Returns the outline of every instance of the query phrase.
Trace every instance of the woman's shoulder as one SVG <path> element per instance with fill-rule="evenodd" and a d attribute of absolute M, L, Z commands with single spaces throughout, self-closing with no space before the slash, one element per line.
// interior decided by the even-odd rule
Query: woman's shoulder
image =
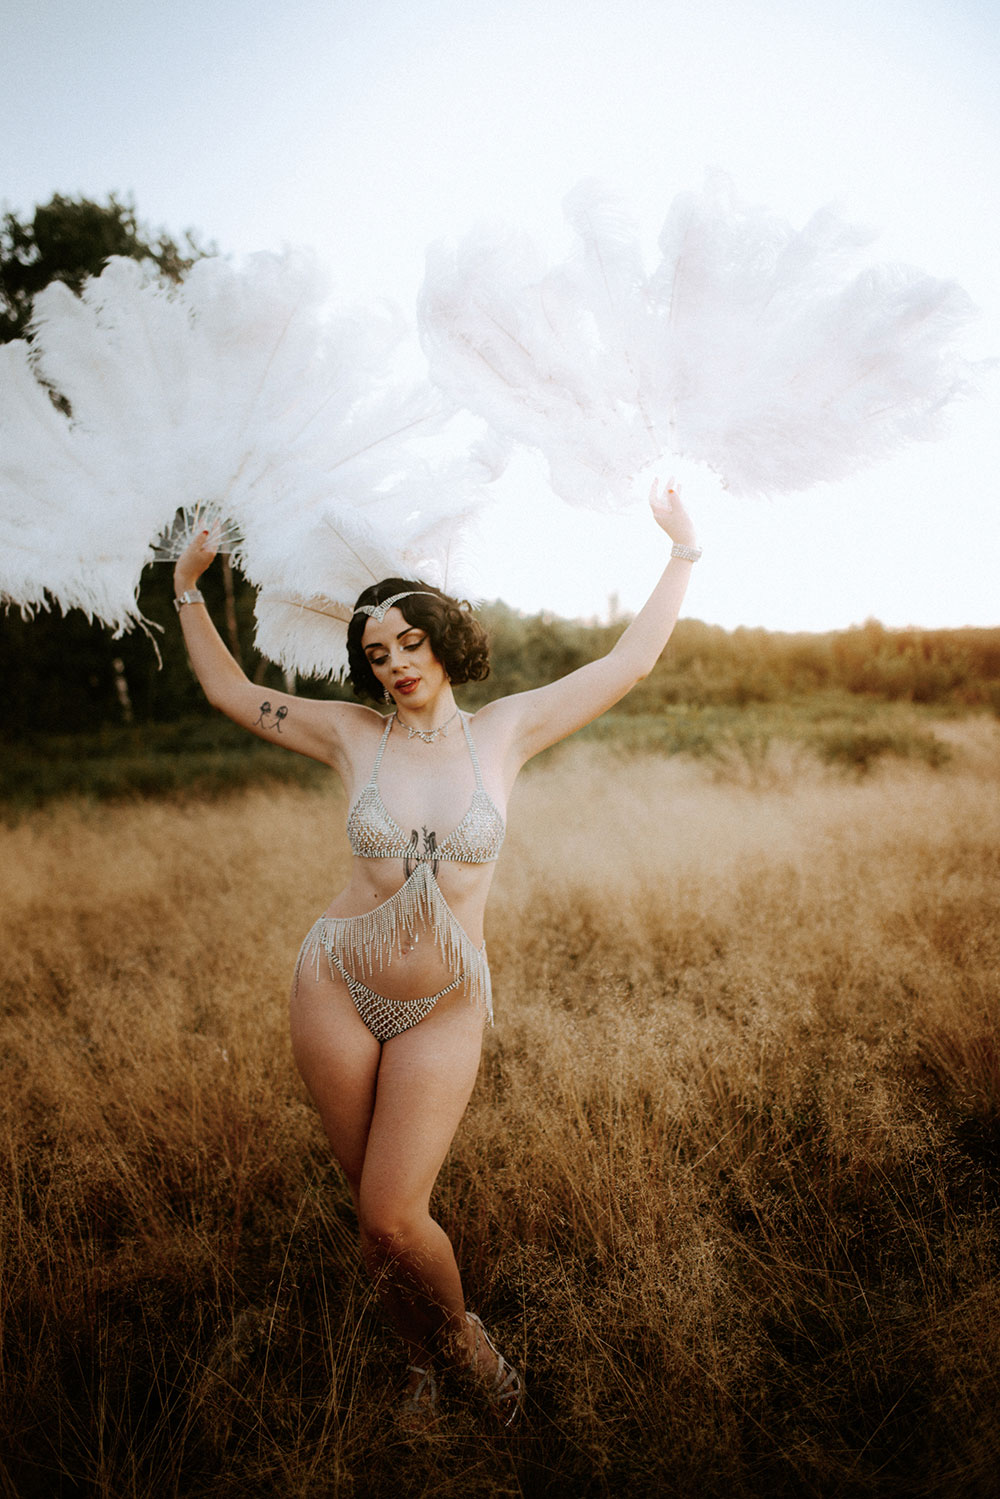
<path fill-rule="evenodd" d="M 376 741 L 384 731 L 387 721 L 387 717 L 373 708 L 360 704 L 339 701 L 330 705 L 334 712 L 338 735 L 346 745 L 363 746 L 370 741 Z"/>
<path fill-rule="evenodd" d="M 341 761 L 351 762 L 355 756 L 366 754 L 369 742 L 376 742 L 384 727 L 385 717 L 373 709 L 361 704 L 332 699 L 298 699 L 299 703 L 305 702 L 316 726 L 322 730 Z M 341 762 L 337 768 L 343 770 L 344 766 Z"/>
<path fill-rule="evenodd" d="M 530 697 L 530 692 L 521 692 L 500 697 L 485 704 L 472 715 L 466 714 L 473 731 L 484 730 L 494 734 L 502 734 L 514 731 L 524 714 L 526 705 Z"/>
<path fill-rule="evenodd" d="M 310 706 L 318 711 L 317 725 L 322 724 L 328 751 L 326 758 L 349 788 L 357 782 L 358 777 L 365 775 L 376 753 L 379 739 L 384 729 L 386 718 L 371 707 L 342 701 L 311 699 Z"/>
<path fill-rule="evenodd" d="M 509 720 L 510 716 L 508 705 L 512 700 L 508 698 L 500 698 L 489 702 L 472 713 L 463 710 L 463 716 L 474 733 L 478 731 L 493 733 Z"/>
<path fill-rule="evenodd" d="M 386 720 L 384 715 L 373 708 L 360 703 L 337 700 L 328 700 L 328 707 L 344 726 L 356 727 L 362 729 L 382 729 Z"/>
<path fill-rule="evenodd" d="M 475 715 L 466 715 L 480 759 L 503 767 L 505 779 L 510 777 L 509 761 L 518 730 L 519 714 L 515 697 L 505 697 L 491 701 L 476 711 Z"/>

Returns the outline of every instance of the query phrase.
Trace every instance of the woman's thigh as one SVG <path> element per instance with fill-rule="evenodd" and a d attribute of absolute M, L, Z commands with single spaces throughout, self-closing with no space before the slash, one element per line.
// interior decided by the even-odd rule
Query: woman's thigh
<path fill-rule="evenodd" d="M 332 974 L 323 953 L 318 966 L 312 960 L 302 962 L 292 989 L 290 1008 L 291 1040 L 296 1064 L 319 1112 L 327 1138 L 357 1200 L 374 1108 L 382 1048 L 360 1017 L 343 980 Z"/>
<path fill-rule="evenodd" d="M 378 1074 L 375 1104 L 368 1134 L 361 1191 L 363 1220 L 373 1229 L 392 1228 L 394 1219 L 425 1211 L 436 1180 L 473 1091 L 481 1057 L 484 1017 L 460 990 L 444 998 L 425 1019 L 384 1044 Z"/>

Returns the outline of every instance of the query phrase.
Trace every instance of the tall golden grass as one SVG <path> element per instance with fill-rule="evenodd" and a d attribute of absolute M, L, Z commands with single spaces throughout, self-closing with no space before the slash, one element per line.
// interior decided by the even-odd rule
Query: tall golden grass
<path fill-rule="evenodd" d="M 299 939 L 346 873 L 338 791 L 258 788 L 221 802 L 50 808 L 2 832 L 3 1015 L 2 1476 L 6 1496 L 496 1495 L 993 1495 L 1000 1452 L 1000 1289 L 996 1283 L 1000 1197 L 1000 1030 L 997 1017 L 1000 730 L 972 719 L 939 728 L 954 750 L 949 767 L 885 766 L 858 780 L 822 767 L 803 750 L 772 745 L 764 757 L 693 763 L 570 743 L 522 778 L 488 928 L 498 1010 L 478 1089 L 438 1186 L 436 1211 L 456 1243 L 471 1303 L 527 1372 L 532 1399 L 521 1432 L 503 1437 L 459 1402 L 426 1443 L 405 1443 L 390 1420 L 402 1370 L 359 1269 L 350 1204 L 290 1058 L 283 1002 Z"/>

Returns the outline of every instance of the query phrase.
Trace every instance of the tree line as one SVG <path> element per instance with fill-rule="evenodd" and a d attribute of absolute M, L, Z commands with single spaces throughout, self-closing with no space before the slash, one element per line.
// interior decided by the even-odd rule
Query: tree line
<path fill-rule="evenodd" d="M 838 691 L 886 700 L 1000 710 L 1000 629 L 890 629 L 873 620 L 849 629 L 821 634 L 793 634 L 746 628 L 731 631 L 693 619 L 681 619 L 662 659 L 620 706 L 628 714 L 654 713 L 672 705 L 739 706 Z M 3 724 L 3 736 L 19 737 L 24 731 L 68 733 L 130 722 L 166 723 L 212 713 L 188 665 L 173 605 L 172 567 L 158 564 L 149 570 L 139 598 L 149 633 L 136 630 L 117 640 L 75 611 L 68 616 L 44 615 L 24 621 L 14 612 L 0 619 L 0 672 L 12 711 Z M 584 623 L 543 614 L 525 615 L 496 600 L 479 611 L 492 641 L 492 671 L 487 681 L 462 689 L 462 701 L 472 709 L 494 697 L 543 685 L 608 651 L 625 624 Z M 234 573 L 236 628 L 243 667 L 254 681 L 274 690 L 285 685 L 284 674 L 253 647 L 253 588 Z M 201 583 L 216 622 L 224 619 L 224 580 L 215 566 Z M 310 696 L 352 698 L 348 684 L 300 680 L 296 689 Z"/>
<path fill-rule="evenodd" d="M 742 627 L 731 631 L 694 619 L 681 619 L 653 672 L 620 704 L 620 711 L 635 714 L 655 712 L 672 705 L 735 706 L 797 698 L 824 691 L 839 691 L 893 701 L 1000 709 L 1000 629 L 890 629 L 873 620 L 849 629 L 824 633 L 785 633 Z M 624 624 L 600 625 L 568 621 L 544 615 L 526 617 L 497 602 L 482 611 L 493 640 L 494 674 L 480 692 L 483 698 L 532 687 L 561 675 L 609 650 Z"/>

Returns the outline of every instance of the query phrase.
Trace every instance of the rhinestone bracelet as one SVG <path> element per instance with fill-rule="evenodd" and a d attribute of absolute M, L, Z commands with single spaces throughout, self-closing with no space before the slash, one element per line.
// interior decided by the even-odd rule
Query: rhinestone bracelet
<path fill-rule="evenodd" d="M 184 605 L 189 604 L 200 603 L 204 604 L 204 598 L 199 589 L 195 588 L 184 592 L 174 598 L 174 606 L 178 613 Z"/>
<path fill-rule="evenodd" d="M 689 546 L 684 544 L 674 543 L 671 549 L 671 558 L 676 558 L 694 563 L 702 556 L 702 548 L 695 546 Z"/>

